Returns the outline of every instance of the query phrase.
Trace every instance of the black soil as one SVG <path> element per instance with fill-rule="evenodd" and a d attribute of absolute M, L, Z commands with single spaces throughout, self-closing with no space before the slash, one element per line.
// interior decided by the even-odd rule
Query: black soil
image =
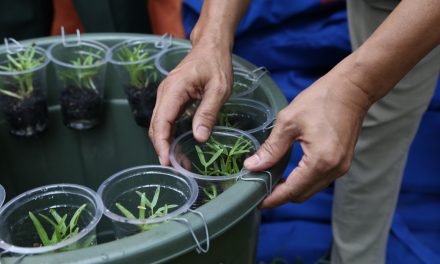
<path fill-rule="evenodd" d="M 147 128 L 149 127 L 153 111 L 155 106 L 157 94 L 157 89 L 159 85 L 159 82 L 153 82 L 148 84 L 148 86 L 144 88 L 139 88 L 131 86 L 127 86 L 124 90 L 127 96 L 128 101 L 136 122 L 139 126 Z"/>
<path fill-rule="evenodd" d="M 44 95 L 40 89 L 34 89 L 34 90 L 30 97 L 22 100 L 2 94 L 0 94 L 0 103 L 2 111 L 10 125 L 10 133 L 17 136 L 32 136 L 44 131 L 47 126 L 48 120 L 48 112 L 46 100 Z M 19 90 L 17 88 L 7 89 L 13 91 Z"/>
<path fill-rule="evenodd" d="M 86 88 L 80 88 L 73 86 L 69 86 L 62 90 L 60 97 L 63 119 L 64 124 L 67 126 L 72 123 L 85 120 L 89 121 L 94 124 L 98 123 L 102 112 L 103 101 L 101 97 L 95 90 Z"/>

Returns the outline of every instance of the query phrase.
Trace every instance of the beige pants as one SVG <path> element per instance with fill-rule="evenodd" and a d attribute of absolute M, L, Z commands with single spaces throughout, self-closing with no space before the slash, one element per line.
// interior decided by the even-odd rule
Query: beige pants
<path fill-rule="evenodd" d="M 334 238 L 331 259 L 331 263 L 362 264 L 378 264 L 385 263 L 386 248 L 390 227 L 397 201 L 403 172 L 409 148 L 417 130 L 421 118 L 426 109 L 434 91 L 440 69 L 440 47 L 438 47 L 427 56 L 386 96 L 372 106 L 365 119 L 359 140 L 356 147 L 355 155 L 352 166 L 347 175 L 336 181 L 332 221 Z M 354 50 L 361 45 L 382 22 L 400 1 L 394 0 L 348 0 L 349 23 L 352 46 Z"/>

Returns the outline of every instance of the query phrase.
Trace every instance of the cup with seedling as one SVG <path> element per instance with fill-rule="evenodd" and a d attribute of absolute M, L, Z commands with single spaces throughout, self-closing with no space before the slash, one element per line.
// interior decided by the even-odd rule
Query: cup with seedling
<path fill-rule="evenodd" d="M 89 188 L 73 184 L 58 184 L 45 186 L 28 191 L 14 198 L 3 206 L 0 210 L 0 247 L 7 252 L 24 255 L 31 254 L 36 254 L 57 251 L 65 251 L 92 246 L 96 244 L 96 226 L 102 216 L 103 210 L 102 202 L 98 195 Z"/>
<path fill-rule="evenodd" d="M 132 113 L 137 124 L 142 127 L 149 127 L 150 122 L 153 110 L 155 106 L 157 91 L 159 85 L 161 81 L 161 77 L 155 65 L 155 58 L 161 51 L 166 50 L 171 43 L 162 41 L 166 40 L 162 38 L 159 42 L 154 39 L 144 38 L 146 39 L 131 40 L 125 41 L 118 44 L 111 48 L 109 52 L 109 59 L 116 71 L 121 85 L 127 97 Z"/>
<path fill-rule="evenodd" d="M 262 102 L 255 100 L 243 98 L 232 98 L 225 103 L 217 115 L 217 121 L 215 125 L 234 128 L 242 130 L 252 135 L 261 143 L 268 137 L 275 119 L 273 109 Z M 175 125 L 175 135 L 178 136 L 190 130 L 192 125 L 192 120 L 199 104 L 190 104 L 185 110 Z"/>
<path fill-rule="evenodd" d="M 255 153 L 259 146 L 259 142 L 251 135 L 244 131 L 232 128 L 216 126 L 213 131 L 209 139 L 204 143 L 198 142 L 193 136 L 192 131 L 189 131 L 176 139 L 172 144 L 170 152 L 170 159 L 171 163 L 177 170 L 183 174 L 196 179 L 199 186 L 199 196 L 193 207 L 197 207 L 215 198 L 232 185 L 240 178 L 248 173 L 243 166 L 244 160 Z"/>
<path fill-rule="evenodd" d="M 195 200 L 197 196 L 198 189 L 195 180 L 183 175 L 172 168 L 168 167 L 153 165 L 145 165 L 131 168 L 124 170 L 113 175 L 99 186 L 98 193 L 101 197 L 105 208 L 104 214 L 112 221 L 116 237 L 121 238 L 152 229 L 187 211 Z"/>
<path fill-rule="evenodd" d="M 33 44 L 25 46 L 21 44 L 13 39 L 8 40 L 14 43 L 11 46 L 5 38 L 5 46 L 0 49 L 0 107 L 10 127 L 10 132 L 12 135 L 28 137 L 35 135 L 44 131 L 48 123 L 48 112 L 46 98 L 46 67 L 49 62 L 49 60 L 45 50 Z"/>
<path fill-rule="evenodd" d="M 60 90 L 60 101 L 63 120 L 64 124 L 68 127 L 79 130 L 89 129 L 97 125 L 101 119 L 103 108 L 103 95 L 104 91 L 107 60 L 106 56 L 108 49 L 104 44 L 96 41 L 76 39 L 78 40 L 67 40 L 63 37 L 61 42 L 55 43 L 49 47 L 49 56 L 54 63 Z"/>

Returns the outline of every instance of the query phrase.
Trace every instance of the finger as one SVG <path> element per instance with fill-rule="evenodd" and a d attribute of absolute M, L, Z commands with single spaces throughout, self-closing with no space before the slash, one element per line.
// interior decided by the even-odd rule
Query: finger
<path fill-rule="evenodd" d="M 311 174 L 315 174 L 312 170 L 307 168 L 299 166 L 293 170 L 284 183 L 279 184 L 268 197 L 264 200 L 260 206 L 261 209 L 266 209 L 273 208 L 288 202 L 302 202 L 304 198 L 303 193 L 309 188 L 313 187 Z"/>
<path fill-rule="evenodd" d="M 204 95 L 198 108 L 194 116 L 192 125 L 194 137 L 197 141 L 201 142 L 205 142 L 209 137 L 214 126 L 216 125 L 217 115 L 221 108 L 223 104 L 228 98 L 230 93 L 229 89 L 226 85 L 228 84 L 221 84 L 215 81 L 211 81 L 211 82 L 207 84 Z"/>
<path fill-rule="evenodd" d="M 190 98 L 188 94 L 185 91 L 186 86 L 184 82 L 176 82 L 171 86 L 164 82 L 159 87 L 160 90 L 167 90 L 166 96 L 161 96 L 160 100 L 156 104 L 153 115 L 149 133 L 155 149 L 159 156 L 160 163 L 163 165 L 169 165 L 169 152 L 171 140 L 172 127 L 182 108 Z"/>
<path fill-rule="evenodd" d="M 298 131 L 294 127 L 290 126 L 290 128 L 284 123 L 283 119 L 278 119 L 271 133 L 265 142 L 261 146 L 254 155 L 245 160 L 244 165 L 249 171 L 259 171 L 267 169 L 275 165 L 285 154 L 289 150 L 297 136 L 299 135 Z"/>

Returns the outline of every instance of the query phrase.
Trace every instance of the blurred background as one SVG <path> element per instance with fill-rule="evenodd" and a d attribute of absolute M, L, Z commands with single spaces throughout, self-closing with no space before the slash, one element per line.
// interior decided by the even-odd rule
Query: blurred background
<path fill-rule="evenodd" d="M 237 31 L 234 53 L 259 66 L 265 66 L 290 102 L 300 92 L 329 70 L 351 52 L 348 33 L 345 0 L 254 0 Z M 59 34 L 61 24 L 66 28 L 67 33 L 72 33 L 78 28 L 82 33 L 101 32 L 124 32 L 158 34 L 170 33 L 179 38 L 188 37 L 198 18 L 203 0 L 96 0 L 92 1 L 78 0 L 0 0 L 0 34 L 2 38 L 13 37 L 19 40 Z M 392 226 L 388 244 L 387 263 L 437 263 L 440 259 L 440 165 L 438 154 L 440 147 L 440 84 L 423 119 L 411 150 L 406 168 L 398 205 Z M 331 242 L 331 211 L 333 190 L 332 185 L 303 204 L 289 204 L 263 212 L 259 244 L 258 263 L 314 263 L 329 250 Z M 301 155 L 301 149 L 296 144 L 285 176 L 295 167 Z"/>

